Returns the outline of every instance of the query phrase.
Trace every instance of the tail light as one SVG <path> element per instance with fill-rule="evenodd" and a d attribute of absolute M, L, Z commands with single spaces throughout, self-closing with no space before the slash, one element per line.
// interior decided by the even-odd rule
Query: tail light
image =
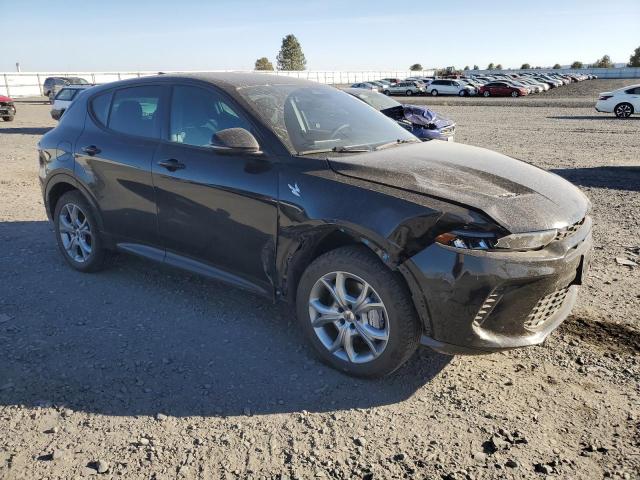
<path fill-rule="evenodd" d="M 613 95 L 603 95 L 599 97 L 599 100 L 607 100 L 613 97 Z"/>

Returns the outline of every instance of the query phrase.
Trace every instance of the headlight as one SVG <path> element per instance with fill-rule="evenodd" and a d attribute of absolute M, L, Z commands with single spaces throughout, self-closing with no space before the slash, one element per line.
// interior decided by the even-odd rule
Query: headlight
<path fill-rule="evenodd" d="M 512 234 L 499 237 L 495 234 L 484 232 L 462 231 L 454 231 L 441 234 L 436 237 L 435 241 L 440 244 L 462 249 L 485 250 L 494 250 L 498 251 L 503 250 L 516 251 L 541 249 L 550 243 L 556 237 L 557 233 L 556 229 L 542 231 Z"/>

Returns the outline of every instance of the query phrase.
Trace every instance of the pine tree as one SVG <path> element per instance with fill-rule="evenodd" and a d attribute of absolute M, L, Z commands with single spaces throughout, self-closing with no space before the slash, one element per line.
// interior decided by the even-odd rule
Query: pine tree
<path fill-rule="evenodd" d="M 640 47 L 639 47 L 635 49 L 634 53 L 630 56 L 630 60 L 628 64 L 629 67 L 640 67 Z"/>
<path fill-rule="evenodd" d="M 279 70 L 292 71 L 296 71 L 305 70 L 306 66 L 306 60 L 300 44 L 297 38 L 292 33 L 283 38 L 281 49 L 277 56 L 277 64 Z"/>

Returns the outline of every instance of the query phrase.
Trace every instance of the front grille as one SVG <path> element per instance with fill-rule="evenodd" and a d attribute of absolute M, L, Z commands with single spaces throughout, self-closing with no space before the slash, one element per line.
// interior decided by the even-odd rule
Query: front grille
<path fill-rule="evenodd" d="M 565 228 L 559 229 L 554 239 L 555 241 L 562 240 L 572 235 L 578 231 L 585 221 L 586 217 L 581 220 Z"/>
<path fill-rule="evenodd" d="M 559 309 L 562 305 L 567 295 L 569 288 L 565 287 L 554 292 L 540 299 L 529 315 L 524 325 L 528 330 L 534 330 L 540 327 L 552 317 Z"/>

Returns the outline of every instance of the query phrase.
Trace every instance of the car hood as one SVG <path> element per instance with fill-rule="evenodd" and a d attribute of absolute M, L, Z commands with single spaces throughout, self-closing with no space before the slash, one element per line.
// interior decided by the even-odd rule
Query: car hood
<path fill-rule="evenodd" d="M 414 192 L 464 205 L 483 212 L 512 233 L 516 233 L 561 228 L 575 223 L 583 219 L 590 207 L 590 202 L 582 192 L 570 183 L 558 176 L 523 162 L 486 149 L 447 142 L 432 141 L 393 147 L 378 151 L 329 159 L 330 167 L 340 174 Z"/>
<path fill-rule="evenodd" d="M 412 124 L 432 128 L 434 127 L 440 129 L 455 124 L 452 120 L 433 111 L 424 106 L 414 105 L 403 105 L 404 111 L 404 118 Z"/>
<path fill-rule="evenodd" d="M 9 97 L 1 95 L 0 96 L 0 102 L 13 102 L 13 99 Z"/>

